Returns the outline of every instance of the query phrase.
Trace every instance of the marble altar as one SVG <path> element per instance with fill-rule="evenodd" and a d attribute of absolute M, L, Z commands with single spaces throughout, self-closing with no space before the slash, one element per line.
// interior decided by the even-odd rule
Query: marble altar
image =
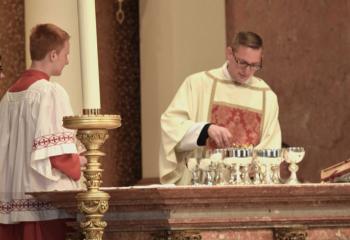
<path fill-rule="evenodd" d="M 181 187 L 156 185 L 146 186 L 102 188 L 111 195 L 109 210 L 104 216 L 108 224 L 103 239 L 182 240 L 243 239 L 266 240 L 264 239 L 289 240 L 307 239 L 312 240 L 350 240 L 350 183 L 322 183 L 320 184 L 272 185 L 246 186 L 191 186 Z M 63 208 L 79 217 L 74 199 L 77 192 L 43 192 L 32 194 L 39 198 L 51 201 L 55 206 Z M 77 221 L 70 224 L 78 228 Z"/>

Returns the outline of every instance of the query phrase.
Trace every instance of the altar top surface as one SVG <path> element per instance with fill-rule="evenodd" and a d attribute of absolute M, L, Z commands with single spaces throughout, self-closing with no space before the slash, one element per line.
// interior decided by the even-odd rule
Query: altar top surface
<path fill-rule="evenodd" d="M 350 226 L 350 183 L 323 183 L 321 184 L 277 185 L 260 185 L 256 186 L 246 185 L 224 186 L 178 186 L 160 185 L 125 187 L 102 188 L 104 191 L 110 194 L 109 209 L 105 217 L 108 221 L 108 225 L 111 231 L 126 231 L 164 229 L 192 229 L 231 228 L 259 228 L 302 225 L 318 227 L 331 226 Z M 64 191 L 62 192 L 40 192 L 31 194 L 39 199 L 51 201 L 54 206 L 64 209 L 72 213 L 78 213 L 76 198 L 77 191 Z"/>
<path fill-rule="evenodd" d="M 122 187 L 106 187 L 100 189 L 111 194 L 110 205 L 122 205 L 128 203 L 133 205 L 142 203 L 145 204 L 165 204 L 165 205 L 193 203 L 202 204 L 214 202 L 217 203 L 261 203 L 284 202 L 297 202 L 344 201 L 350 202 L 350 183 L 322 183 L 318 184 L 277 185 L 246 185 L 224 186 L 182 186 L 160 185 Z M 75 204 L 72 200 L 79 191 L 56 191 L 52 192 L 45 192 L 27 193 L 43 200 L 48 200 L 54 203 L 65 204 Z"/>

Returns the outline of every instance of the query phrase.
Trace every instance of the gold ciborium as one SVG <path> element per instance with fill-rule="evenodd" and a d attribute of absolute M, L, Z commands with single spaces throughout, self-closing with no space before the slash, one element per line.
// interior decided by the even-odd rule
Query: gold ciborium
<path fill-rule="evenodd" d="M 101 191 L 100 187 L 102 183 L 102 171 L 100 160 L 106 154 L 99 150 L 108 137 L 108 130 L 120 127 L 121 125 L 121 119 L 119 115 L 100 115 L 98 109 L 85 115 L 79 116 L 72 116 L 64 117 L 63 124 L 65 128 L 77 130 L 77 137 L 84 145 L 87 151 L 83 153 L 87 160 L 86 168 L 83 170 L 87 191 L 77 194 L 76 198 L 78 202 L 78 208 L 86 217 L 79 223 L 86 240 L 102 240 L 104 229 L 108 224 L 102 220 L 104 213 L 108 210 L 109 206 L 108 201 L 110 197 L 108 193 Z"/>

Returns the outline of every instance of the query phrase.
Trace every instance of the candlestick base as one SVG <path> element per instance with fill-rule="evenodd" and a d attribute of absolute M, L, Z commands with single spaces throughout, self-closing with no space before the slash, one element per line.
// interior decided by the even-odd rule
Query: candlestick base
<path fill-rule="evenodd" d="M 99 107 L 98 109 L 85 109 L 84 107 L 83 111 L 83 115 L 100 115 L 100 111 Z"/>
<path fill-rule="evenodd" d="M 108 210 L 109 206 L 108 201 L 110 197 L 108 193 L 101 191 L 100 187 L 102 183 L 102 174 L 103 170 L 101 167 L 100 158 L 106 154 L 99 150 L 100 148 L 108 138 L 108 129 L 113 129 L 121 126 L 121 119 L 119 115 L 83 115 L 81 116 L 72 116 L 64 117 L 63 122 L 64 127 L 70 129 L 77 129 L 77 137 L 84 145 L 87 151 L 83 153 L 87 160 L 86 168 L 83 172 L 86 180 L 87 191 L 77 194 L 76 198 L 78 203 L 78 207 L 85 217 L 80 223 L 80 225 L 82 232 L 85 236 L 85 240 L 101 240 L 107 223 L 102 220 L 104 213 Z"/>

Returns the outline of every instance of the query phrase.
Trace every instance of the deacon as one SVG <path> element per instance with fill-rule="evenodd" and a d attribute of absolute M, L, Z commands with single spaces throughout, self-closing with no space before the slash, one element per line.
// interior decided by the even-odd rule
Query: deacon
<path fill-rule="evenodd" d="M 209 148 L 241 147 L 252 146 L 257 149 L 262 148 L 272 149 L 281 148 L 281 132 L 278 117 L 279 110 L 277 96 L 264 81 L 253 75 L 262 68 L 263 52 L 263 40 L 259 35 L 253 32 L 239 32 L 235 37 L 231 45 L 226 48 L 226 62 L 222 67 L 208 71 L 194 74 L 188 77 L 181 86 L 169 106 L 161 117 L 161 142 L 159 158 L 160 174 L 160 180 L 162 184 L 173 183 L 179 185 L 191 184 L 191 175 L 186 166 L 186 157 L 195 150 L 205 145 Z"/>

